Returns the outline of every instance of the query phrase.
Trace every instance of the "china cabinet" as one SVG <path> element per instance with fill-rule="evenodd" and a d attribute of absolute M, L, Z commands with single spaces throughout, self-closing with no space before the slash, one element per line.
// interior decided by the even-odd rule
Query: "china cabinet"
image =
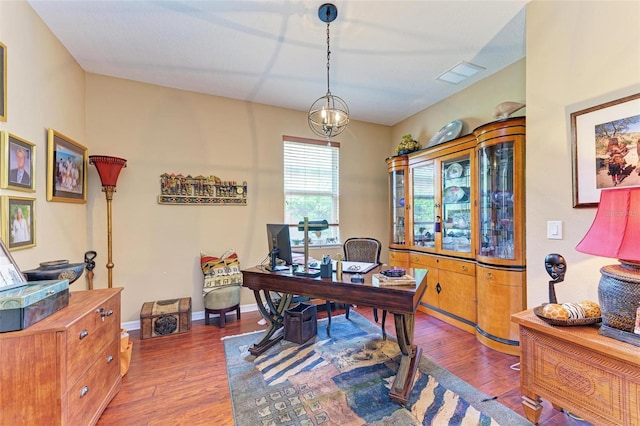
<path fill-rule="evenodd" d="M 391 265 L 409 267 L 425 267 L 429 269 L 427 290 L 422 300 L 420 309 L 457 327 L 476 334 L 482 343 L 497 350 L 514 354 L 518 353 L 518 329 L 510 323 L 510 315 L 525 308 L 524 217 L 524 158 L 525 118 L 519 117 L 489 123 L 479 127 L 470 134 L 440 145 L 404 156 L 387 158 L 390 189 L 391 223 L 389 261 Z"/>

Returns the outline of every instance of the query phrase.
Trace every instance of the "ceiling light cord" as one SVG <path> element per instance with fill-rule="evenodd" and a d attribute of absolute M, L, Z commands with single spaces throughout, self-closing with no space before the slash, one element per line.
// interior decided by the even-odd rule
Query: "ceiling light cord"
<path fill-rule="evenodd" d="M 337 16 L 337 8 L 332 4 L 327 3 L 319 7 L 318 14 L 321 21 L 326 22 L 327 26 L 326 30 L 327 42 L 327 91 L 326 95 L 316 100 L 312 105 L 308 114 L 308 122 L 311 129 L 315 134 L 324 138 L 330 143 L 331 137 L 336 136 L 344 130 L 349 122 L 349 110 L 346 102 L 339 97 L 331 94 L 330 87 L 330 24 Z"/>
<path fill-rule="evenodd" d="M 330 34 L 330 25 L 328 21 L 327 24 L 327 31 L 326 29 L 327 37 L 327 95 L 329 96 L 331 95 L 330 88 Z M 327 12 L 327 20 L 329 20 L 330 11 L 328 9 Z"/>

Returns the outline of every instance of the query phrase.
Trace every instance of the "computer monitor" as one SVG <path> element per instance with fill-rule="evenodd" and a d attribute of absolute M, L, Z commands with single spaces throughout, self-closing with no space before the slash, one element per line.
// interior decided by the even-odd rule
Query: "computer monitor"
<path fill-rule="evenodd" d="M 280 259 L 285 262 L 286 265 L 291 265 L 293 262 L 290 239 L 289 226 L 285 224 L 267 224 L 267 231 L 269 251 L 272 265 L 271 266 L 272 270 L 278 270 L 277 266 L 273 264 L 276 259 Z"/>

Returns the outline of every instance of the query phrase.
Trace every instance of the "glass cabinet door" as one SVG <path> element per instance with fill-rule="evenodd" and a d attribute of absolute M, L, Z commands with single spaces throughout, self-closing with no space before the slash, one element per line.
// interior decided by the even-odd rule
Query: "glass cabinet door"
<path fill-rule="evenodd" d="M 413 215 L 412 222 L 413 224 L 411 238 L 414 246 L 429 248 L 435 248 L 436 232 L 436 224 L 438 220 L 435 201 L 435 161 L 427 161 L 411 168 L 412 178 L 412 207 Z"/>
<path fill-rule="evenodd" d="M 479 191 L 480 247 L 479 255 L 482 256 L 508 260 L 514 259 L 514 148 L 512 143 L 501 143 L 485 147 L 478 150 L 479 160 Z"/>
<path fill-rule="evenodd" d="M 405 222 L 405 202 L 405 169 L 400 169 L 398 170 L 394 170 L 389 173 L 391 194 L 391 205 L 392 231 L 391 240 L 394 245 L 406 245 Z"/>
<path fill-rule="evenodd" d="M 442 219 L 442 249 L 462 253 L 471 253 L 472 241 L 471 210 L 471 154 L 445 160 L 441 162 L 442 186 Z"/>

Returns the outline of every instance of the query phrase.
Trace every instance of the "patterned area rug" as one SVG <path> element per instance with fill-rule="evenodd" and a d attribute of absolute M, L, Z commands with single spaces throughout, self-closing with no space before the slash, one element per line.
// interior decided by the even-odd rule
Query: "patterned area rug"
<path fill-rule="evenodd" d="M 344 315 L 333 317 L 330 338 L 326 334 L 326 319 L 318 320 L 318 335 L 301 346 L 284 340 L 258 357 L 250 355 L 247 348 L 260 339 L 262 332 L 224 338 L 227 368 L 236 425 L 267 426 L 290 425 L 435 425 L 502 425 L 507 426 L 532 425 L 526 420 L 423 356 L 410 399 L 405 408 L 391 401 L 388 395 L 400 358 L 400 351 L 394 340 L 383 340 L 379 328 L 355 312 L 351 312 L 349 321 Z"/>

